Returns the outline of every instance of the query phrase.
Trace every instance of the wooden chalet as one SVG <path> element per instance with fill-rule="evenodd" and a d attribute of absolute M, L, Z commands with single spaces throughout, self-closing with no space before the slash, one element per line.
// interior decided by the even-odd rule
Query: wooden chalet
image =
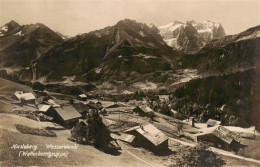
<path fill-rule="evenodd" d="M 212 131 L 209 131 L 205 133 L 199 134 L 197 136 L 197 141 L 205 142 L 209 144 L 211 146 L 219 148 L 226 150 L 231 151 L 231 150 L 237 152 L 241 145 L 240 143 L 241 141 L 241 137 L 235 133 L 232 132 L 222 126 L 219 126 L 215 128 L 214 127 Z"/>
<path fill-rule="evenodd" d="M 69 105 L 67 106 L 63 106 L 55 108 L 54 109 L 52 112 L 48 112 L 48 116 L 49 115 L 53 117 L 55 122 L 58 123 L 63 126 L 67 128 L 70 128 L 74 126 L 82 116 L 73 106 Z"/>
<path fill-rule="evenodd" d="M 132 141 L 134 145 L 146 148 L 155 152 L 158 152 L 168 150 L 168 137 L 162 132 L 153 125 L 151 124 L 146 124 L 148 125 L 141 126 L 137 126 L 124 131 L 124 133 L 130 134 L 134 136 L 135 136 L 134 140 Z"/>

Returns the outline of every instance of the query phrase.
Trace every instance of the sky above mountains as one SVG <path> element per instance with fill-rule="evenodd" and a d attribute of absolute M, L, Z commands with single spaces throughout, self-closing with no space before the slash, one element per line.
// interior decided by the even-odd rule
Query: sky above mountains
<path fill-rule="evenodd" d="M 207 20 L 217 22 L 222 24 L 227 34 L 233 34 L 238 33 L 252 27 L 260 24 L 260 1 L 253 1 L 249 0 L 239 1 L 230 1 L 222 0 L 218 1 L 214 0 L 205 1 L 189 0 L 191 1 L 151 0 L 112 0 L 101 1 L 93 0 L 13 0 L 0 0 L 0 25 L 3 25 L 11 20 L 14 20 L 20 24 L 42 23 L 48 26 L 52 29 L 60 32 L 66 35 L 73 36 L 79 33 L 84 33 L 116 24 L 120 20 L 127 18 L 148 24 L 153 23 L 157 26 L 163 25 L 176 20 L 182 21 L 193 20 L 200 22 Z"/>

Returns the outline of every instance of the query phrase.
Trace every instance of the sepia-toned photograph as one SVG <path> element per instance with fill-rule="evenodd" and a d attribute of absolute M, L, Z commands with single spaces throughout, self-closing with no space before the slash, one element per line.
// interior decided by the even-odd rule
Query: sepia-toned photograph
<path fill-rule="evenodd" d="M 0 167 L 18 166 L 23 167 L 33 166 L 54 167 L 229 167 L 260 167 L 260 0 L 88 0 L 0 0 Z"/>

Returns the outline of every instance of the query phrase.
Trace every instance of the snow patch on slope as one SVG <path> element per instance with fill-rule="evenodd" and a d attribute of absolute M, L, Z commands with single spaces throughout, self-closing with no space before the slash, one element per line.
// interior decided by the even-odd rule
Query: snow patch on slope
<path fill-rule="evenodd" d="M 179 83 L 184 83 L 188 82 L 193 79 L 199 78 L 202 76 L 198 75 L 197 69 L 185 69 L 183 70 L 177 70 L 177 75 L 178 73 L 179 77 L 178 81 L 173 83 L 172 85 L 171 83 L 171 86 L 181 84 Z"/>
<path fill-rule="evenodd" d="M 3 26 L 0 30 L 0 36 L 4 36 L 5 34 L 4 33 L 8 31 L 8 27 L 7 26 Z"/>
<path fill-rule="evenodd" d="M 0 29 L 3 30 L 5 32 L 9 31 L 8 30 L 8 27 L 6 26 L 4 26 Z"/>
<path fill-rule="evenodd" d="M 157 58 L 157 57 L 145 54 L 140 54 L 142 53 L 134 55 L 132 56 L 137 57 L 141 57 L 145 59 L 153 58 Z"/>
<path fill-rule="evenodd" d="M 174 47 L 174 48 L 178 49 L 180 47 L 177 43 L 177 38 L 174 38 L 170 39 L 166 39 L 164 40 L 168 46 Z"/>
<path fill-rule="evenodd" d="M 139 34 L 140 36 L 145 37 L 146 36 L 143 31 L 140 31 Z"/>
<path fill-rule="evenodd" d="M 184 24 L 177 24 L 172 23 L 162 26 L 159 27 L 159 30 L 164 30 L 167 31 L 165 30 L 170 31 L 174 31 L 178 28 L 182 26 Z"/>
<path fill-rule="evenodd" d="M 22 34 L 22 31 L 20 31 L 15 34 L 13 35 L 20 36 L 24 36 L 24 34 Z"/>
<path fill-rule="evenodd" d="M 101 34 L 99 33 L 95 33 L 95 35 L 99 38 L 101 38 Z"/>
<path fill-rule="evenodd" d="M 103 69 L 101 68 L 96 68 L 95 71 L 98 75 L 101 71 Z"/>
<path fill-rule="evenodd" d="M 251 34 L 238 39 L 237 41 L 240 41 L 250 39 L 256 38 L 260 37 L 260 30 L 256 31 L 255 32 Z"/>
<path fill-rule="evenodd" d="M 141 82 L 134 83 L 133 85 L 136 89 L 137 88 L 144 90 L 152 90 L 157 89 L 158 85 L 157 87 L 157 83 L 156 85 L 155 83 L 146 81 L 145 83 Z"/>
<path fill-rule="evenodd" d="M 125 90 L 121 93 L 126 94 L 133 94 L 135 92 L 127 91 L 129 90 Z"/>

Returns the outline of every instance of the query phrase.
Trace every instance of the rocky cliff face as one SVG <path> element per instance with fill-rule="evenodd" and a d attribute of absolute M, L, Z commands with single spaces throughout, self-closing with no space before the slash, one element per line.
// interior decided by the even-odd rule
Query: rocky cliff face
<path fill-rule="evenodd" d="M 226 35 L 224 30 L 221 24 L 215 23 L 210 21 L 206 21 L 202 23 L 197 23 L 194 21 L 188 21 L 185 23 L 183 23 L 179 21 L 176 21 L 159 27 L 159 31 L 165 42 L 170 46 L 177 50 L 181 51 L 185 53 L 194 53 L 198 51 L 202 48 L 208 43 L 212 40 L 215 39 L 222 37 Z"/>

